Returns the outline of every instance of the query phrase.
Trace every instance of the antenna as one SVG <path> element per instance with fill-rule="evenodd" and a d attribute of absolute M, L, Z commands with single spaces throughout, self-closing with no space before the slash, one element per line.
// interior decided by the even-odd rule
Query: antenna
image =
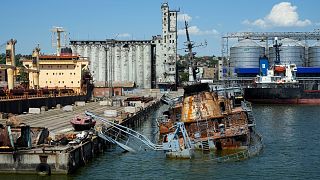
<path fill-rule="evenodd" d="M 190 37 L 188 29 L 188 23 L 185 19 L 185 26 L 187 41 L 185 42 L 186 48 L 184 48 L 187 53 L 188 51 L 189 65 L 189 81 L 194 81 L 198 80 L 196 78 L 197 68 L 194 61 L 194 57 L 196 53 L 192 51 L 192 48 L 196 47 L 207 46 L 207 42 L 206 41 L 203 43 L 197 45 L 196 46 L 194 42 L 190 40 Z"/>

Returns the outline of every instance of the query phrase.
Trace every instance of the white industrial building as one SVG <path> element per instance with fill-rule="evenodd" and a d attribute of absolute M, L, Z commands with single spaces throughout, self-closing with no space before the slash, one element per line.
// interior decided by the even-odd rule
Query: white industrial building
<path fill-rule="evenodd" d="M 84 40 L 71 40 L 70 43 L 73 53 L 89 58 L 90 63 L 89 67 L 93 77 L 94 83 L 99 85 L 112 87 L 112 84 L 126 84 L 134 82 L 137 87 L 142 88 L 152 88 L 171 87 L 176 84 L 176 76 L 177 40 L 177 16 L 178 10 L 170 10 L 167 3 L 163 3 L 161 7 L 162 13 L 162 35 L 153 36 L 151 40 L 120 40 L 110 39 L 98 41 Z"/>

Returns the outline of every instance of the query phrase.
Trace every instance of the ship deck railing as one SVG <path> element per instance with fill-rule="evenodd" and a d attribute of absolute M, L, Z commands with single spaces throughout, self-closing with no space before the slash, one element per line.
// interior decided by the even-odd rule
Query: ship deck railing
<path fill-rule="evenodd" d="M 59 97 L 70 96 L 85 95 L 84 93 L 68 93 L 64 94 L 55 94 L 57 95 L 52 94 L 36 95 L 20 95 L 4 96 L 0 96 L 0 101 L 3 100 L 9 100 L 26 99 L 40 98 L 51 97 Z"/>

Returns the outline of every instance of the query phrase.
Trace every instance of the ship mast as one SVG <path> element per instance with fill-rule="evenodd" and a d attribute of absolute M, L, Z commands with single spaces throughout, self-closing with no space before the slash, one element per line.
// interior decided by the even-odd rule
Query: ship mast
<path fill-rule="evenodd" d="M 193 50 L 192 49 L 194 45 L 194 44 L 190 39 L 189 33 L 188 30 L 188 25 L 187 21 L 185 21 L 185 25 L 187 40 L 186 44 L 187 48 L 188 55 L 189 61 L 189 82 L 197 81 L 196 80 L 196 68 L 194 64 L 194 57 L 195 53 L 191 51 Z"/>
<path fill-rule="evenodd" d="M 280 51 L 279 47 L 283 44 L 279 43 L 278 44 L 278 39 L 279 38 L 275 37 L 275 44 L 273 46 L 275 49 L 275 54 L 276 58 L 275 56 L 275 62 L 273 63 L 277 64 L 280 64 Z"/>

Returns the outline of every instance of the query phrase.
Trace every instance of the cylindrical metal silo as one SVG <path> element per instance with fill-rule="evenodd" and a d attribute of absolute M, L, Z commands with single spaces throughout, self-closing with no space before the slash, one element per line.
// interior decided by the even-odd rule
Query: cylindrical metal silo
<path fill-rule="evenodd" d="M 320 41 L 317 41 L 313 46 L 309 47 L 308 52 L 309 62 L 309 66 L 312 67 L 320 67 Z"/>
<path fill-rule="evenodd" d="M 93 71 L 91 71 L 95 73 L 93 73 L 93 77 L 94 81 L 100 81 L 99 76 L 99 62 L 98 62 L 99 60 L 96 55 L 97 55 L 97 49 L 96 45 L 87 45 L 88 49 L 87 47 L 87 54 L 90 60 L 90 61 L 92 64 Z"/>
<path fill-rule="evenodd" d="M 145 44 L 144 47 L 145 51 L 144 56 L 144 87 L 142 88 L 151 88 L 151 45 L 147 44 Z"/>
<path fill-rule="evenodd" d="M 128 81 L 133 81 L 133 76 L 134 78 L 133 73 L 133 68 L 132 53 L 133 53 L 132 50 L 132 44 L 129 44 L 128 51 Z"/>
<path fill-rule="evenodd" d="M 136 47 L 136 64 L 137 72 L 136 70 L 137 76 L 136 84 L 138 87 L 142 87 L 143 83 L 143 57 L 141 55 L 143 51 L 143 49 L 141 45 L 139 43 Z"/>
<path fill-rule="evenodd" d="M 136 60 L 137 62 L 136 55 L 136 44 L 134 44 L 131 46 L 132 56 L 132 65 L 133 70 L 132 72 L 133 80 L 136 84 L 137 82 L 137 64 Z"/>
<path fill-rule="evenodd" d="M 103 45 L 99 45 L 98 50 L 99 67 L 99 74 L 100 72 L 99 77 L 100 81 L 106 81 L 106 53 L 105 46 Z"/>
<path fill-rule="evenodd" d="M 145 48 L 142 44 L 138 46 L 140 47 L 139 55 L 139 77 L 140 77 L 139 81 L 139 85 L 142 89 L 144 86 L 144 56 Z"/>
<path fill-rule="evenodd" d="M 285 38 L 280 41 L 282 44 L 279 49 L 280 51 L 280 63 L 286 64 L 290 64 L 293 63 L 297 65 L 299 67 L 305 66 L 305 47 L 297 41 L 292 39 L 286 38 Z M 269 63 L 273 64 L 275 60 L 276 55 L 275 52 L 275 47 L 270 47 L 269 50 Z"/>
<path fill-rule="evenodd" d="M 78 54 L 77 50 L 78 52 L 77 48 L 78 50 L 77 46 L 78 47 L 77 45 L 70 45 L 70 46 L 72 50 L 72 55 L 76 55 Z"/>
<path fill-rule="evenodd" d="M 230 49 L 230 66 L 236 68 L 255 68 L 259 67 L 259 57 L 263 56 L 265 53 L 265 48 L 261 46 L 252 40 L 248 39 L 240 40 L 237 44 L 233 45 Z"/>
<path fill-rule="evenodd" d="M 126 44 L 124 45 L 122 45 L 121 50 L 121 66 L 122 72 L 121 77 L 121 81 L 128 81 L 129 70 L 128 69 L 128 50 L 129 50 Z"/>

